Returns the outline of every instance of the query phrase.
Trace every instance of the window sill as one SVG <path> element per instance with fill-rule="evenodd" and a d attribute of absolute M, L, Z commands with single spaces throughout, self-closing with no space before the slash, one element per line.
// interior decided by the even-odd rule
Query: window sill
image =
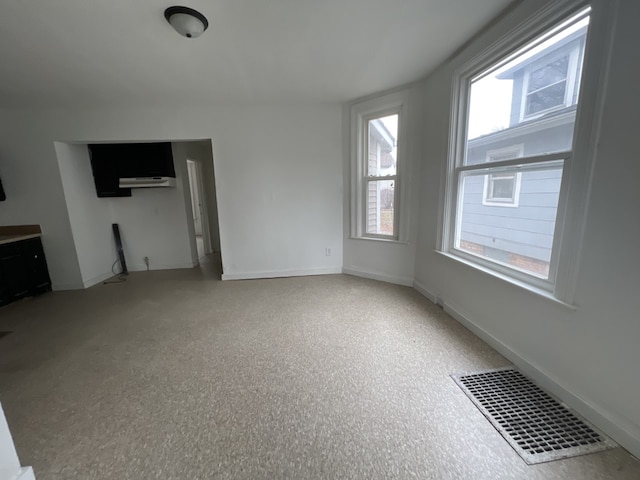
<path fill-rule="evenodd" d="M 408 245 L 409 243 L 408 242 L 395 239 L 384 238 L 372 237 L 366 237 L 350 236 L 349 235 L 348 240 L 361 240 L 378 242 L 385 243 L 400 245 Z"/>
<path fill-rule="evenodd" d="M 484 273 L 527 291 L 561 306 L 573 311 L 577 311 L 577 307 L 561 300 L 556 297 L 550 292 L 540 288 L 531 285 L 527 283 L 500 273 L 457 256 L 450 253 L 441 251 L 436 249 L 435 252 L 447 258 Z"/>

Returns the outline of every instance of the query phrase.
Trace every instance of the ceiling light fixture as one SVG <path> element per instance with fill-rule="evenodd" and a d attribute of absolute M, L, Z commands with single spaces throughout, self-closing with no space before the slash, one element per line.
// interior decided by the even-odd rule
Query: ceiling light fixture
<path fill-rule="evenodd" d="M 172 6 L 165 10 L 164 15 L 166 19 L 179 34 L 188 38 L 195 38 L 201 35 L 208 27 L 208 21 L 204 15 L 193 9 L 182 6 Z"/>

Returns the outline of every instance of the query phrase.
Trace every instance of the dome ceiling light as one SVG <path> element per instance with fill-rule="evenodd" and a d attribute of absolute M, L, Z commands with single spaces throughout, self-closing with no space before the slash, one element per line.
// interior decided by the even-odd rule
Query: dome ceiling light
<path fill-rule="evenodd" d="M 208 21 L 204 15 L 193 9 L 182 6 L 172 6 L 165 10 L 164 15 L 169 24 L 181 35 L 188 38 L 195 38 L 201 35 L 208 27 Z"/>

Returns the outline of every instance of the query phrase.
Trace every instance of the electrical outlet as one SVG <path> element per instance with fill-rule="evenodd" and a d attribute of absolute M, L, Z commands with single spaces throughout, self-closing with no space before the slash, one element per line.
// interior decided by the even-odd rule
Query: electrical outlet
<path fill-rule="evenodd" d="M 326 249 L 325 247 L 325 255 L 327 256 L 331 256 L 331 248 L 327 247 Z"/>

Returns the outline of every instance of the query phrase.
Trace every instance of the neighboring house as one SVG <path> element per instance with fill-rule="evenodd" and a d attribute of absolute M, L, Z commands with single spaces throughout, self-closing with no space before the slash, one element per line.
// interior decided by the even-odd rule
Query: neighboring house
<path fill-rule="evenodd" d="M 562 173 L 562 168 L 546 170 L 470 176 L 465 180 L 463 213 L 460 220 L 460 248 L 544 276 L 548 275 Z M 466 164 L 475 164 L 568 150 L 571 146 L 586 34 L 585 27 L 559 41 L 556 45 L 526 59 L 498 75 L 498 79 L 513 81 L 509 126 L 505 129 L 468 140 Z"/>
<path fill-rule="evenodd" d="M 369 121 L 368 149 L 368 172 L 378 172 L 379 176 L 395 175 L 396 164 L 395 155 L 396 139 L 380 118 Z M 367 192 L 367 232 L 377 232 L 389 234 L 393 234 L 393 222 L 394 180 L 370 182 Z"/>

